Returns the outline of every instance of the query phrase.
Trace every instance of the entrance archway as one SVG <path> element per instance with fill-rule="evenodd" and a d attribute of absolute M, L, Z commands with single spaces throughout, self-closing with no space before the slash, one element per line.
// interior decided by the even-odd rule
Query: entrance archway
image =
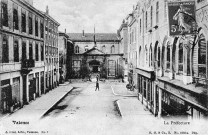
<path fill-rule="evenodd" d="M 99 72 L 100 70 L 100 62 L 96 60 L 93 60 L 89 62 L 89 66 L 90 66 L 92 72 L 95 73 Z"/>

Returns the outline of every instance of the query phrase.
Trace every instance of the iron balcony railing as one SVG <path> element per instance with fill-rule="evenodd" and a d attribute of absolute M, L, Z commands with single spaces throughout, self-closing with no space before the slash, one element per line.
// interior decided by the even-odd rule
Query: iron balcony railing
<path fill-rule="evenodd" d="M 22 61 L 22 69 L 26 69 L 35 67 L 35 60 L 33 59 L 26 59 Z"/>

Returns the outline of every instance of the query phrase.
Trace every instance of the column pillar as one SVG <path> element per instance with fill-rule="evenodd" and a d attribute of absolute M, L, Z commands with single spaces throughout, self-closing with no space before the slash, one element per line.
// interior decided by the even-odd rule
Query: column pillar
<path fill-rule="evenodd" d="M 142 85 L 141 90 L 142 88 L 142 105 L 143 103 L 144 90 L 143 85 L 144 87 L 144 81 L 143 77 L 141 77 L 141 81 Z"/>
<path fill-rule="evenodd" d="M 160 118 L 162 114 L 162 89 L 159 88 L 159 104 L 158 117 Z"/>
<path fill-rule="evenodd" d="M 154 97 L 153 98 L 153 108 L 154 106 L 153 111 L 154 115 L 156 115 L 156 99 L 157 99 L 156 95 L 158 95 L 156 93 L 157 87 L 155 83 L 154 85 L 153 88 L 154 86 L 153 93 Z"/>
<path fill-rule="evenodd" d="M 38 85 L 39 89 L 39 96 L 41 96 L 41 72 L 39 72 L 39 87 Z"/>
<path fill-rule="evenodd" d="M 22 108 L 23 105 L 23 76 L 20 76 L 20 94 L 19 92 L 20 96 L 20 104 Z"/>
<path fill-rule="evenodd" d="M 26 102 L 29 103 L 29 75 L 24 76 L 26 77 Z"/>

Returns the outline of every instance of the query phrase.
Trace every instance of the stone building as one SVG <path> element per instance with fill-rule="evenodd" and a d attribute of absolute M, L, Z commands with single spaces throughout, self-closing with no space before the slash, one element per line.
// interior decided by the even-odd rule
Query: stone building
<path fill-rule="evenodd" d="M 189 12 L 192 12 L 187 18 L 196 14 L 196 19 L 192 19 L 191 23 L 194 24 L 190 29 L 190 31 L 185 31 L 186 29 L 184 25 L 179 27 L 175 25 L 169 27 L 168 19 L 174 19 L 169 17 L 178 13 L 173 10 L 168 13 L 168 6 L 172 5 L 176 5 L 176 1 L 143 0 L 138 2 L 130 16 L 135 16 L 136 21 L 136 33 L 137 63 L 135 68 L 133 67 L 134 74 L 133 75 L 136 80 L 136 87 L 138 90 L 138 99 L 153 113 L 158 116 L 183 116 L 187 118 L 196 119 L 206 117 L 208 114 L 207 77 L 208 72 L 207 67 L 207 18 L 206 12 L 207 8 L 207 0 L 190 0 L 189 2 L 181 0 L 176 11 L 180 9 L 180 5 L 183 4 L 190 8 L 193 3 L 195 10 L 190 9 Z M 132 36 L 132 24 L 134 20 L 133 18 L 128 21 L 128 37 Z M 179 34 L 173 36 L 170 32 L 174 32 L 178 29 Z M 132 46 L 130 37 L 128 47 Z M 131 49 L 129 49 L 130 56 L 132 54 Z M 130 66 L 132 64 L 128 61 Z"/>
<path fill-rule="evenodd" d="M 74 46 L 74 53 L 72 57 L 72 78 L 77 78 L 86 77 L 90 74 L 97 73 L 95 74 L 100 74 L 101 79 L 102 78 L 115 78 L 121 76 L 123 71 L 122 66 L 123 68 L 123 60 L 122 55 L 123 57 L 123 51 L 121 51 L 121 50 L 118 37 L 116 33 L 84 33 L 84 31 L 81 33 L 69 33 L 68 35 L 70 40 L 73 42 Z"/>
<path fill-rule="evenodd" d="M 66 75 L 67 69 L 66 69 L 67 53 L 67 44 L 69 36 L 65 33 L 61 32 L 59 32 L 59 38 L 58 42 L 59 50 L 59 81 L 60 83 L 64 83 L 66 79 Z"/>
<path fill-rule="evenodd" d="M 0 21 L 0 101 L 1 99 L 0 109 L 1 113 L 7 112 L 17 108 L 26 104 L 37 97 L 44 93 L 44 85 L 41 83 L 44 82 L 44 74 L 45 70 L 44 59 L 44 15 L 39 11 L 32 6 L 32 1 L 27 2 L 23 0 L 0 0 L 1 8 L 0 12 L 1 16 Z"/>
<path fill-rule="evenodd" d="M 49 10 L 47 5 L 46 10 L 46 12 L 42 12 L 43 15 L 44 13 L 44 17 L 45 35 L 44 41 L 45 47 L 45 81 L 46 91 L 47 93 L 50 89 L 51 90 L 59 85 L 59 58 L 58 41 L 58 37 L 59 35 L 58 28 L 60 24 L 49 15 Z"/>
<path fill-rule="evenodd" d="M 118 31 L 117 30 L 120 41 L 120 43 L 121 53 L 123 50 L 123 73 L 124 81 L 126 81 L 127 83 L 128 77 L 128 30 L 127 23 L 124 19 L 123 21 Z"/>

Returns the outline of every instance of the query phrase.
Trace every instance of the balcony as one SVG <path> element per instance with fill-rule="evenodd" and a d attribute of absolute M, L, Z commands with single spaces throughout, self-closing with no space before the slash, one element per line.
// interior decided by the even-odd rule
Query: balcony
<path fill-rule="evenodd" d="M 28 74 L 31 70 L 32 72 L 32 68 L 35 67 L 35 60 L 33 59 L 26 59 L 22 61 L 22 66 L 21 70 L 22 74 Z"/>

